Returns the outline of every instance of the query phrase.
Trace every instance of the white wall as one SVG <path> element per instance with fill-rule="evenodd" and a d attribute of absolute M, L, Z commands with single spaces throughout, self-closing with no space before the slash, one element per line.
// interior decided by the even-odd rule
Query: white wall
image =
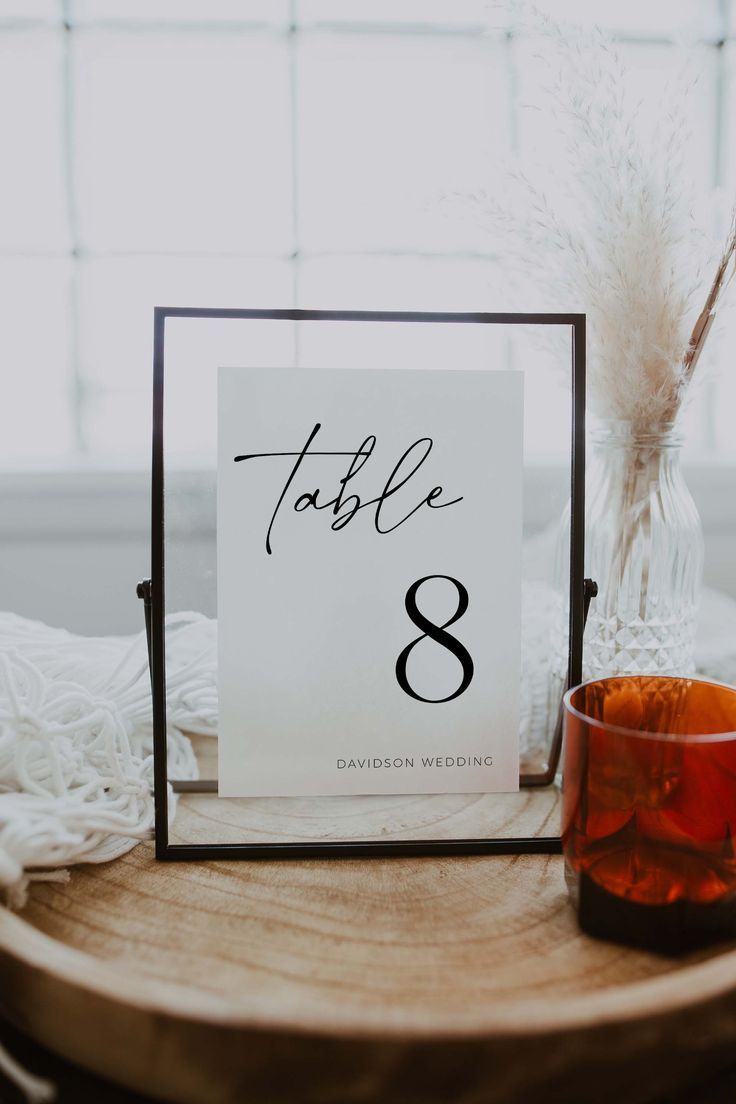
<path fill-rule="evenodd" d="M 143 623 L 142 607 L 135 594 L 136 582 L 149 574 L 149 479 L 144 474 L 96 473 L 42 474 L 7 476 L 3 482 L 0 524 L 0 608 L 86 634 L 126 633 L 141 630 Z M 701 467 L 688 470 L 687 478 L 703 518 L 706 537 L 706 583 L 736 595 L 736 470 L 726 467 Z M 537 530 L 558 512 L 564 493 L 561 472 L 538 469 L 527 478 L 525 510 L 529 533 Z M 209 518 L 193 516 L 185 531 L 177 532 L 177 547 L 199 563 L 211 549 L 214 536 Z"/>

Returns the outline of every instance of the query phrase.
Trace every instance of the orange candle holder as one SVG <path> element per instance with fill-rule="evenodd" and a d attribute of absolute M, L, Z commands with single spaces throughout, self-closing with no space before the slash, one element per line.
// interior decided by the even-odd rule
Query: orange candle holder
<path fill-rule="evenodd" d="M 717 940 L 736 938 L 736 858 L 733 835 L 736 830 L 736 688 L 696 679 L 656 676 L 620 676 L 585 683 L 569 691 L 564 698 L 565 728 L 562 836 L 566 876 L 581 927 L 592 935 L 667 953 L 679 953 Z"/>

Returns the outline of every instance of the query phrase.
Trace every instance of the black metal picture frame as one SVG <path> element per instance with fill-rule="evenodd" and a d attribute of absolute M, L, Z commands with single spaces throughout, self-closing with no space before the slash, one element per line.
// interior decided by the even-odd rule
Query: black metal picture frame
<path fill-rule="evenodd" d="M 291 322 L 328 322 L 459 325 L 466 324 L 569 327 L 571 331 L 571 371 L 572 393 L 569 636 L 566 688 L 581 682 L 583 633 L 588 606 L 596 586 L 584 577 L 585 380 L 586 315 L 574 313 L 506 313 L 216 308 L 156 307 L 154 311 L 151 551 L 151 577 L 138 584 L 138 596 L 144 600 L 152 690 L 155 820 L 155 855 L 162 861 L 180 861 L 455 855 L 483 854 L 560 853 L 560 836 L 490 838 L 249 843 L 170 843 L 169 838 L 169 794 L 168 787 L 165 646 L 165 630 L 164 402 L 165 331 L 167 319 L 252 320 Z M 562 739 L 561 711 L 546 763 L 541 771 L 520 775 L 520 787 L 551 786 L 558 768 Z M 217 792 L 217 781 L 171 782 L 174 791 L 192 793 Z"/>

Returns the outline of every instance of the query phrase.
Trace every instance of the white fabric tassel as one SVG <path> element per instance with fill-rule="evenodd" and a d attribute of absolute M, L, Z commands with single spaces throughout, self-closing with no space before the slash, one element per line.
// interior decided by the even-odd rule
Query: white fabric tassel
<path fill-rule="evenodd" d="M 151 701 L 145 633 L 132 638 L 84 638 L 9 614 L 0 614 L 0 884 L 10 905 L 22 906 L 34 870 L 62 867 L 72 863 L 109 861 L 152 835 L 154 818 Z M 192 779 L 198 777 L 195 756 L 185 731 L 207 734 L 217 732 L 216 624 L 199 614 L 183 613 L 167 619 L 167 689 L 169 774 L 171 778 Z M 173 817 L 176 805 L 173 793 L 169 808 Z"/>

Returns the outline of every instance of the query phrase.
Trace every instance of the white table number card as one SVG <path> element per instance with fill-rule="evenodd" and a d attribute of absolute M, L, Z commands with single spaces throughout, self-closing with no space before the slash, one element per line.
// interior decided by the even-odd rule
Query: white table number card
<path fill-rule="evenodd" d="M 267 796 L 505 792 L 518 790 L 520 663 L 523 376 L 508 371 L 220 368 L 218 384 L 218 497 L 219 791 L 222 796 Z"/>

